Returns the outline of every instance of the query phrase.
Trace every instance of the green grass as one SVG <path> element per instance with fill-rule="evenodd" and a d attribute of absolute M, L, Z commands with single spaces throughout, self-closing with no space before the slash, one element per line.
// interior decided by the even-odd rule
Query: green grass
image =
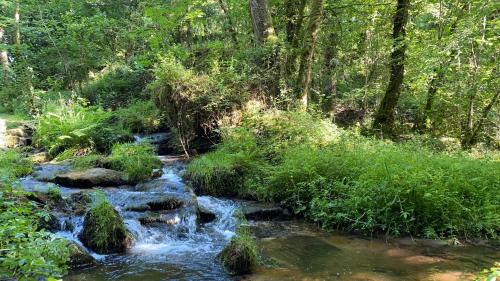
<path fill-rule="evenodd" d="M 187 174 L 196 189 L 208 189 L 213 194 L 223 193 L 235 195 L 251 194 L 262 200 L 283 202 L 299 213 L 329 229 L 343 229 L 349 231 L 359 231 L 367 234 L 380 233 L 397 236 L 410 235 L 433 238 L 440 237 L 486 237 L 497 238 L 500 231 L 500 162 L 490 159 L 474 159 L 467 155 L 434 153 L 414 144 L 396 144 L 362 137 L 355 133 L 337 130 L 331 124 L 330 128 L 321 120 L 317 120 L 317 125 L 313 125 L 315 118 L 301 113 L 283 113 L 272 111 L 245 118 L 241 128 L 233 129 L 224 135 L 222 144 L 214 151 L 192 161 L 188 166 Z"/>
<path fill-rule="evenodd" d="M 127 143 L 123 144 L 115 144 L 112 149 L 111 155 L 109 157 L 110 164 L 113 168 L 127 173 L 130 182 L 137 183 L 151 178 L 153 170 L 161 168 L 161 162 L 155 155 L 153 146 L 146 143 L 140 144 Z"/>

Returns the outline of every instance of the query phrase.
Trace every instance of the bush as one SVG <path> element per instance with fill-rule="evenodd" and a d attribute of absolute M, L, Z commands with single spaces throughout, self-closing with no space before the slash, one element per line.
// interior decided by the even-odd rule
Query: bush
<path fill-rule="evenodd" d="M 82 96 L 90 101 L 94 105 L 99 105 L 105 108 L 110 108 L 114 109 L 126 106 L 132 101 L 140 99 L 147 99 L 148 97 L 144 90 L 150 76 L 142 69 L 136 68 L 132 68 L 128 65 L 112 65 L 107 67 L 95 76 L 91 81 L 86 83 L 83 87 Z"/>
<path fill-rule="evenodd" d="M 78 151 L 82 150 L 86 153 L 93 151 L 97 151 L 104 152 L 109 150 L 113 143 L 131 139 L 131 134 L 126 130 L 118 126 L 114 125 L 112 112 L 106 111 L 98 107 L 87 107 L 71 100 L 66 102 L 61 100 L 59 103 L 52 103 L 47 105 L 43 114 L 37 117 L 37 128 L 34 137 L 34 141 L 37 146 L 47 148 L 52 156 L 56 156 L 68 149 L 75 149 L 74 154 L 78 154 Z"/>
<path fill-rule="evenodd" d="M 160 129 L 164 122 L 160 111 L 153 102 L 149 101 L 138 101 L 133 103 L 132 103 L 127 107 L 120 108 L 116 110 L 115 114 L 117 119 L 118 119 L 117 123 L 122 127 L 131 129 L 135 133 L 152 133 L 156 132 Z"/>
<path fill-rule="evenodd" d="M 180 63 L 172 57 L 168 57 L 163 59 L 156 69 L 155 76 L 155 81 L 151 83 L 149 87 L 153 93 L 155 102 L 161 110 L 165 112 L 171 127 L 173 128 L 179 137 L 180 143 L 183 149 L 187 153 L 191 153 L 191 149 L 197 149 L 203 151 L 210 147 L 212 143 L 207 139 L 216 137 L 216 131 L 219 119 L 223 116 L 241 106 L 242 102 L 247 98 L 247 94 L 236 91 L 240 85 L 228 83 L 224 85 L 217 83 L 217 77 L 215 78 L 204 75 L 199 75 L 187 69 Z M 191 147 L 197 142 L 196 147 Z"/>
<path fill-rule="evenodd" d="M 12 188 L 10 184 L 4 183 L 0 183 L 1 190 L 0 197 L 0 279 L 35 280 L 51 277 L 61 278 L 66 272 L 66 264 L 69 258 L 66 241 L 44 231 L 37 231 L 37 227 L 38 222 L 43 221 L 47 222 L 51 219 L 49 214 L 36 208 L 34 204 L 24 199 L 25 195 L 24 193 Z"/>
<path fill-rule="evenodd" d="M 220 258 L 225 268 L 232 274 L 237 275 L 241 275 L 251 273 L 251 272 L 257 264 L 258 260 L 257 255 L 257 251 L 255 243 L 252 238 L 248 229 L 244 227 L 240 226 L 237 231 L 237 234 L 231 239 L 230 243 L 220 254 Z"/>
<path fill-rule="evenodd" d="M 83 244 L 100 254 L 106 254 L 124 252 L 129 241 L 128 233 L 126 229 L 123 221 L 119 214 L 113 207 L 102 192 L 96 192 L 94 195 L 94 202 L 92 207 L 86 214 L 84 220 L 83 230 L 80 234 L 79 237 Z"/>
<path fill-rule="evenodd" d="M 500 186 L 500 162 L 493 160 L 477 160 L 466 156 L 437 154 L 409 144 L 396 144 L 365 138 L 353 133 L 332 129 L 304 113 L 271 113 L 244 118 L 241 129 L 232 129 L 234 134 L 224 135 L 222 144 L 214 151 L 191 162 L 187 174 L 196 186 L 212 189 L 214 194 L 233 188 L 254 194 L 261 199 L 283 202 L 302 214 L 328 228 L 340 228 L 367 233 L 384 233 L 392 235 L 413 235 L 429 237 L 477 236 L 498 237 L 500 229 L 500 194 L 498 190 Z"/>
<path fill-rule="evenodd" d="M 31 173 L 32 169 L 32 163 L 29 159 L 25 157 L 17 150 L 5 150 L 7 151 L 0 150 L 0 180 L 11 179 L 15 179 L 19 177 L 25 176 Z"/>
<path fill-rule="evenodd" d="M 161 168 L 162 164 L 160 160 L 155 155 L 153 146 L 147 143 L 137 144 L 127 143 L 125 144 L 115 144 L 112 149 L 112 152 L 109 158 L 111 167 L 118 170 L 126 172 L 129 178 L 129 181 L 135 183 L 143 181 L 151 178 L 153 170 Z"/>

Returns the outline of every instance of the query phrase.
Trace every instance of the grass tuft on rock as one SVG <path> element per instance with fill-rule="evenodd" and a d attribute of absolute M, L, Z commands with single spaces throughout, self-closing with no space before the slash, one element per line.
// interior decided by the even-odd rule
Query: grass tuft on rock
<path fill-rule="evenodd" d="M 241 275 L 251 273 L 257 264 L 258 263 L 257 250 L 255 243 L 251 236 L 250 232 L 247 227 L 240 226 L 237 231 L 237 234 L 231 240 L 228 246 L 221 252 L 219 256 L 224 266 L 231 274 L 236 275 Z"/>
<path fill-rule="evenodd" d="M 122 218 L 109 202 L 103 192 L 96 192 L 95 194 L 94 203 L 90 210 L 85 214 L 83 229 L 79 237 L 83 244 L 97 253 L 102 254 L 118 253 L 123 252 L 126 250 L 129 237 Z"/>
<path fill-rule="evenodd" d="M 127 173 L 129 182 L 136 183 L 149 179 L 152 177 L 153 170 L 161 168 L 162 164 L 160 160 L 155 155 L 153 146 L 147 143 L 138 144 L 128 143 L 123 144 L 117 144 L 113 145 L 112 152 L 109 158 L 110 164 L 112 168 Z"/>

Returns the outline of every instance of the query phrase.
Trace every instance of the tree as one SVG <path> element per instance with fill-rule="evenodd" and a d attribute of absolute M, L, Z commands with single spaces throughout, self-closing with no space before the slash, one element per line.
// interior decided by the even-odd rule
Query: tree
<path fill-rule="evenodd" d="M 400 95 L 404 77 L 404 72 L 405 68 L 404 64 L 405 58 L 405 54 L 407 46 L 405 40 L 406 30 L 406 26 L 408 19 L 410 0 L 398 0 L 396 11 L 393 22 L 393 49 L 391 55 L 391 68 L 390 81 L 377 113 L 376 114 L 373 126 L 376 129 L 380 129 L 383 134 L 388 135 L 393 134 L 394 119 L 395 111 Z"/>
<path fill-rule="evenodd" d="M 249 0 L 250 13 L 252 22 L 255 39 L 256 45 L 261 45 L 267 42 L 272 42 L 276 40 L 276 36 L 274 27 L 272 22 L 272 18 L 269 10 L 267 0 Z"/>
<path fill-rule="evenodd" d="M 312 67 L 315 48 L 317 39 L 321 24 L 324 6 L 323 0 L 312 0 L 311 5 L 311 13 L 310 13 L 308 25 L 304 33 L 303 43 L 299 73 L 298 78 L 300 104 L 303 110 L 307 109 L 311 82 L 312 78 Z"/>

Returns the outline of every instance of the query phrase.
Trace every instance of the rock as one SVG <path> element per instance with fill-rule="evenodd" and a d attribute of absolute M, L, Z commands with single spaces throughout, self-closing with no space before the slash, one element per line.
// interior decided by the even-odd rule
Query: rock
<path fill-rule="evenodd" d="M 247 237 L 247 238 L 236 237 L 231 240 L 229 245 L 219 254 L 219 258 L 220 258 L 224 266 L 231 274 L 236 275 L 241 275 L 251 273 L 253 269 L 257 263 L 257 256 L 256 251 L 251 238 Z"/>
<path fill-rule="evenodd" d="M 80 269 L 84 267 L 88 267 L 94 265 L 96 263 L 94 258 L 88 253 L 86 249 L 74 242 L 69 242 L 68 248 L 70 254 L 69 265 L 71 269 Z"/>
<path fill-rule="evenodd" d="M 61 230 L 61 223 L 59 219 L 54 215 L 53 214 L 49 214 L 48 220 L 42 219 L 39 222 L 38 227 L 40 230 L 43 229 L 50 232 L 56 232 Z"/>
<path fill-rule="evenodd" d="M 31 156 L 31 159 L 34 164 L 38 164 L 45 163 L 51 161 L 51 157 L 50 156 L 47 152 L 40 152 L 42 153 L 38 153 Z"/>
<path fill-rule="evenodd" d="M 161 177 L 163 173 L 162 169 L 154 169 L 152 172 L 151 178 L 154 179 L 159 178 Z"/>
<path fill-rule="evenodd" d="M 70 170 L 70 166 L 66 163 L 63 163 L 59 164 L 44 164 L 34 167 L 33 178 L 39 181 L 45 182 L 49 182 L 54 181 L 55 177 L 58 175 L 69 172 Z"/>
<path fill-rule="evenodd" d="M 129 206 L 125 207 L 125 211 L 140 212 L 144 212 L 149 211 L 152 209 L 146 204 L 142 204 L 144 205 L 137 205 Z"/>
<path fill-rule="evenodd" d="M 14 129 L 6 130 L 5 135 L 4 145 L 8 148 L 16 148 L 31 145 L 32 141 L 32 137 L 33 129 L 25 124 Z"/>
<path fill-rule="evenodd" d="M 107 201 L 103 201 L 95 206 L 87 212 L 84 218 L 83 229 L 79 236 L 79 238 L 84 245 L 97 253 L 101 254 L 122 253 L 130 246 L 131 238 L 125 227 L 123 220 L 117 211 L 107 202 Z"/>
<path fill-rule="evenodd" d="M 68 187 L 83 188 L 91 188 L 99 186 L 107 187 L 111 187 L 123 185 L 127 183 L 125 174 L 114 170 L 99 168 L 87 169 L 89 170 L 71 172 L 59 175 L 56 176 L 54 180 L 57 184 Z"/>
<path fill-rule="evenodd" d="M 242 207 L 242 212 L 247 220 L 253 220 L 257 221 L 262 220 L 284 220 L 291 219 L 292 217 L 289 211 L 278 206 L 263 203 L 253 202 Z"/>
<path fill-rule="evenodd" d="M 216 214 L 202 207 L 198 207 L 198 216 L 200 223 L 205 224 L 205 223 L 209 223 L 215 220 L 216 218 Z"/>
<path fill-rule="evenodd" d="M 175 198 L 171 197 L 164 197 L 157 200 L 146 203 L 150 208 L 151 211 L 160 211 L 173 210 L 182 207 L 184 203 L 181 201 Z"/>

